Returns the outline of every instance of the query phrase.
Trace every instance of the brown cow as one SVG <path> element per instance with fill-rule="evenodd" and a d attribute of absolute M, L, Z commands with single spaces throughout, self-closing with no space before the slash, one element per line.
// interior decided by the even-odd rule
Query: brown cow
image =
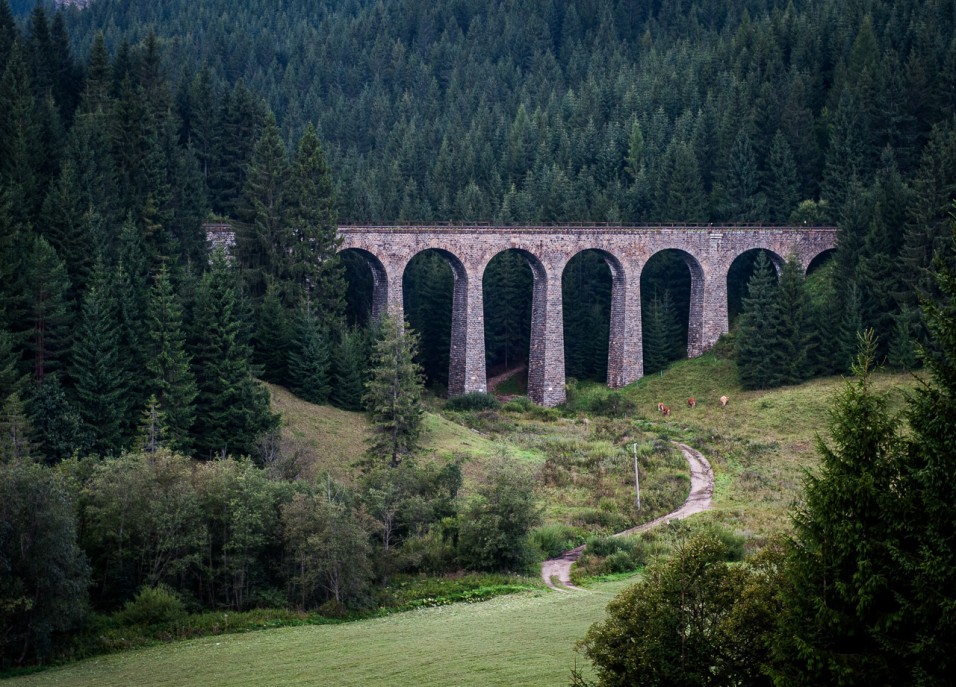
<path fill-rule="evenodd" d="M 671 411 L 671 410 L 668 406 L 664 405 L 661 412 L 662 412 L 665 417 L 670 415 Z"/>
<path fill-rule="evenodd" d="M 721 396 L 719 400 L 722 407 L 726 406 L 729 400 L 729 398 L 725 395 L 726 396 Z"/>
<path fill-rule="evenodd" d="M 696 398 L 691 397 L 687 399 L 687 403 L 689 408 L 695 408 L 697 403 Z"/>
<path fill-rule="evenodd" d="M 664 405 L 662 402 L 658 402 L 657 406 L 659 411 L 659 412 L 663 413 L 664 411 L 665 406 Z"/>

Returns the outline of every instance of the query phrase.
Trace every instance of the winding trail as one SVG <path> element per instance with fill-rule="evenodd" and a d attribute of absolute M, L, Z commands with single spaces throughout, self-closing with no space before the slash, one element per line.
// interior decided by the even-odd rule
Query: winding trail
<path fill-rule="evenodd" d="M 615 537 L 626 536 L 646 531 L 666 522 L 683 519 L 691 515 L 710 509 L 714 486 L 714 475 L 710 464 L 700 452 L 682 443 L 674 442 L 682 451 L 690 467 L 691 473 L 691 485 L 690 492 L 686 500 L 677 510 L 638 526 L 614 534 Z M 560 554 L 557 558 L 544 561 L 542 565 L 542 578 L 549 587 L 558 591 L 574 590 L 579 589 L 570 582 L 570 566 L 579 559 L 585 548 L 585 544 Z M 558 585 L 554 582 L 556 577 Z"/>

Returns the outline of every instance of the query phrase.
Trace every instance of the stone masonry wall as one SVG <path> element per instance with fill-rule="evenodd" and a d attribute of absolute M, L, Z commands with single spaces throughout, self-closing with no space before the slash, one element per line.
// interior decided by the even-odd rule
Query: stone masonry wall
<path fill-rule="evenodd" d="M 529 365 L 529 395 L 535 402 L 551 407 L 565 400 L 564 350 L 561 283 L 564 267 L 577 253 L 590 249 L 602 251 L 613 275 L 608 374 L 608 386 L 621 387 L 643 376 L 640 275 L 649 258 L 664 249 L 680 250 L 691 271 L 691 293 L 688 353 L 693 358 L 708 350 L 728 328 L 727 301 L 727 277 L 732 261 L 748 250 L 766 249 L 777 264 L 795 252 L 804 269 L 822 252 L 835 248 L 835 228 L 729 227 L 465 227 L 433 226 L 397 227 L 356 226 L 339 228 L 343 239 L 341 250 L 357 250 L 368 259 L 374 278 L 374 316 L 386 307 L 395 317 L 403 317 L 402 276 L 409 261 L 421 251 L 438 250 L 450 264 L 455 278 L 449 381 L 450 395 L 487 390 L 483 321 L 482 282 L 485 269 L 493 257 L 504 250 L 518 249 L 531 266 L 534 276 L 531 346 Z"/>

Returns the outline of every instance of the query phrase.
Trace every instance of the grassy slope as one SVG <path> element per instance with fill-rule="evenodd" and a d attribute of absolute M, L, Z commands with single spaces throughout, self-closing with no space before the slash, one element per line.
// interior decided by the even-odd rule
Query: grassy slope
<path fill-rule="evenodd" d="M 572 649 L 591 623 L 603 617 L 605 604 L 628 583 L 617 581 L 599 584 L 589 593 L 535 592 L 502 597 L 478 604 L 460 604 L 393 615 L 383 618 L 340 625 L 300 627 L 206 638 L 96 659 L 5 682 L 10 685 L 68 685 L 78 687 L 205 685 L 311 685 L 400 686 L 567 685 L 571 667 L 585 663 Z"/>
<path fill-rule="evenodd" d="M 639 414 L 701 450 L 710 460 L 715 470 L 716 486 L 713 517 L 739 530 L 761 536 L 788 526 L 788 508 L 800 497 L 804 471 L 817 463 L 816 436 L 826 436 L 829 408 L 845 382 L 841 377 L 818 379 L 798 386 L 762 391 L 742 391 L 737 383 L 735 366 L 729 361 L 707 355 L 699 359 L 679 362 L 663 373 L 641 380 L 624 391 L 636 401 Z M 891 408 L 900 407 L 904 389 L 913 387 L 913 377 L 907 374 L 882 373 L 875 376 L 875 387 L 890 394 Z M 664 420 L 655 409 L 659 400 L 672 408 L 672 415 Z M 688 397 L 697 397 L 698 405 L 692 410 L 686 403 Z M 723 394 L 731 398 L 726 408 L 720 406 L 719 399 Z"/>

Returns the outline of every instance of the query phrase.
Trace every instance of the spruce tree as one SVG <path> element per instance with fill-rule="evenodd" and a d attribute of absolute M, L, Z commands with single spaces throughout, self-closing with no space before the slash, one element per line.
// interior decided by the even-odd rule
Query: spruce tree
<path fill-rule="evenodd" d="M 644 371 L 646 375 L 653 374 L 665 368 L 670 360 L 670 343 L 667 338 L 666 327 L 660 295 L 656 292 L 651 300 L 644 316 L 642 333 L 643 349 Z"/>
<path fill-rule="evenodd" d="M 260 436 L 278 427 L 279 417 L 270 411 L 270 393 L 252 377 L 251 351 L 243 330 L 241 294 L 235 272 L 223 251 L 218 250 L 213 253 L 209 270 L 204 274 L 198 286 L 193 311 L 192 353 L 194 374 L 197 381 L 196 418 L 193 428 L 194 441 L 198 454 L 204 457 L 226 454 L 252 454 Z"/>
<path fill-rule="evenodd" d="M 13 338 L 6 330 L 0 329 L 0 404 L 19 388 L 20 375 L 18 369 L 18 358 L 13 343 Z"/>
<path fill-rule="evenodd" d="M 288 155 L 274 117 L 269 114 L 248 166 L 243 194 L 244 202 L 241 214 L 242 222 L 236 227 L 237 256 L 248 291 L 257 302 L 263 297 L 269 279 L 284 287 L 290 278 L 289 250 L 291 246 L 290 228 L 285 224 L 289 178 Z M 282 293 L 283 302 L 288 303 L 290 294 Z"/>
<path fill-rule="evenodd" d="M 328 402 L 332 390 L 330 375 L 331 358 L 330 353 L 328 330 L 322 326 L 316 314 L 305 304 L 296 312 L 295 332 L 289 354 L 289 375 L 292 387 L 298 396 L 310 402 L 323 404 Z"/>
<path fill-rule="evenodd" d="M 423 377 L 420 366 L 415 362 L 418 342 L 415 332 L 390 316 L 385 316 L 380 325 L 380 335 L 373 348 L 365 395 L 363 399 L 373 430 L 367 453 L 372 464 L 387 458 L 391 467 L 396 467 L 406 458 L 414 454 L 417 449 L 424 412 L 422 406 Z"/>
<path fill-rule="evenodd" d="M 32 454 L 30 438 L 32 430 L 24 405 L 18 393 L 14 392 L 4 400 L 0 401 L 0 464 L 30 460 Z"/>
<path fill-rule="evenodd" d="M 785 222 L 796 208 L 800 198 L 800 187 L 798 171 L 791 148 L 783 134 L 779 130 L 774 137 L 770 149 L 768 163 L 769 170 L 766 179 L 765 191 L 767 198 L 767 206 L 770 219 L 776 222 Z"/>
<path fill-rule="evenodd" d="M 333 357 L 334 381 L 331 396 L 333 403 L 340 408 L 355 411 L 361 410 L 369 356 L 368 336 L 366 330 L 356 327 L 342 331 Z"/>
<path fill-rule="evenodd" d="M 765 252 L 761 251 L 756 260 L 753 274 L 748 284 L 747 292 L 739 322 L 736 351 L 736 359 L 741 385 L 746 389 L 762 388 L 770 385 L 775 373 L 771 363 L 776 342 L 776 326 L 774 319 L 778 288 L 773 268 Z"/>
<path fill-rule="evenodd" d="M 838 345 L 837 350 L 837 371 L 842 372 L 850 371 L 858 349 L 858 337 L 864 330 L 861 307 L 861 300 L 858 287 L 856 282 L 851 282 L 848 287 L 843 304 L 843 310 L 837 334 Z"/>
<path fill-rule="evenodd" d="M 185 347 L 182 307 L 170 281 L 167 270 L 163 269 L 157 275 L 151 290 L 147 316 L 147 334 L 144 344 L 146 367 L 149 374 L 147 388 L 156 403 L 156 411 L 164 416 L 167 430 L 166 443 L 175 451 L 188 452 L 191 445 L 190 431 L 195 419 L 196 382 Z"/>
<path fill-rule="evenodd" d="M 31 439 L 35 454 L 40 454 L 51 464 L 68 458 L 78 452 L 82 454 L 88 450 L 91 439 L 85 428 L 85 424 L 74 404 L 68 397 L 61 384 L 59 374 L 52 374 L 44 377 L 43 382 L 35 382 L 30 388 L 27 397 L 27 409 L 33 432 Z"/>
<path fill-rule="evenodd" d="M 259 309 L 254 336 L 254 361 L 262 378 L 275 384 L 284 385 L 295 378 L 289 376 L 289 360 L 291 332 L 287 312 L 280 299 L 279 287 L 270 279 Z"/>
<path fill-rule="evenodd" d="M 795 384 L 808 379 L 812 372 L 812 346 L 814 339 L 814 327 L 811 316 L 811 306 L 805 288 L 802 268 L 795 256 L 791 256 L 781 270 L 779 285 L 776 291 L 776 298 L 771 314 L 774 331 L 774 344 L 771 350 L 769 386 Z"/>
<path fill-rule="evenodd" d="M 744 128 L 738 132 L 729 154 L 727 166 L 722 179 L 722 193 L 721 214 L 732 222 L 753 222 L 761 220 L 766 214 L 766 197 L 761 189 L 761 181 L 758 169 L 756 156 L 751 139 Z"/>
<path fill-rule="evenodd" d="M 78 408 L 87 430 L 92 438 L 92 451 L 102 456 L 117 452 L 124 447 L 129 435 L 129 413 L 136 411 L 127 406 L 131 388 L 129 376 L 120 348 L 120 314 L 114 286 L 109 278 L 105 264 L 100 259 L 94 269 L 90 285 L 84 297 L 73 349 L 71 375 L 79 403 Z"/>
<path fill-rule="evenodd" d="M 41 381 L 46 374 L 62 369 L 70 349 L 72 333 L 70 326 L 73 316 L 67 299 L 70 288 L 70 284 L 65 266 L 49 243 L 41 237 L 27 238 L 23 247 L 26 253 L 17 288 L 19 296 L 14 334 L 24 339 L 32 362 L 31 371 L 35 381 Z"/>
<path fill-rule="evenodd" d="M 345 274 L 336 253 L 341 241 L 337 228 L 336 198 L 328 164 L 314 128 L 310 122 L 300 141 L 291 169 L 287 202 L 287 221 L 290 233 L 288 303 L 293 307 L 307 299 L 316 312 L 321 313 L 326 323 L 331 323 L 344 315 Z"/>
<path fill-rule="evenodd" d="M 38 174 L 38 153 L 41 149 L 37 119 L 37 107 L 23 50 L 18 40 L 13 46 L 4 71 L 0 77 L 0 184 L 6 187 L 9 195 L 11 219 L 16 226 L 31 226 L 42 201 Z"/>

